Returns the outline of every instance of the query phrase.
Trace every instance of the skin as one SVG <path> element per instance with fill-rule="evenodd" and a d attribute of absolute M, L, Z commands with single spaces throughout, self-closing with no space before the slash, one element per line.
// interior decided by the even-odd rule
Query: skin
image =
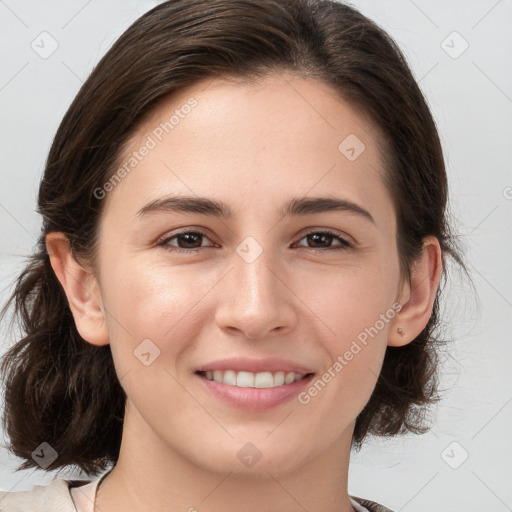
<path fill-rule="evenodd" d="M 325 84 L 287 73 L 246 83 L 217 79 L 198 84 L 159 104 L 142 122 L 123 155 L 138 149 L 152 131 L 192 97 L 198 104 L 106 197 L 99 228 L 99 248 L 94 268 L 74 260 L 64 235 L 53 232 L 46 237 L 51 263 L 66 292 L 80 335 L 95 346 L 110 343 L 118 376 L 128 397 L 119 462 L 98 490 L 96 510 L 155 511 L 265 511 L 352 511 L 346 486 L 351 441 L 356 418 L 373 391 L 387 345 L 399 346 L 410 342 L 428 323 L 441 271 L 441 252 L 438 241 L 430 236 L 413 268 L 411 283 L 401 279 L 396 242 L 396 214 L 383 178 L 385 171 L 377 145 L 378 131 Z M 403 307 L 353 359 L 306 405 L 295 398 L 266 411 L 244 411 L 219 401 L 203 389 L 193 373 L 201 364 L 236 355 L 258 358 L 275 356 L 301 363 L 321 376 L 364 329 L 371 326 L 398 301 Z M 141 216 L 136 213 L 148 203 L 171 194 L 209 197 L 226 203 L 235 211 L 232 220 L 197 213 L 159 212 Z M 351 211 L 336 211 L 284 217 L 278 210 L 293 197 L 342 197 L 369 211 L 375 222 Z M 175 248 L 201 247 L 188 253 L 173 252 L 158 242 L 175 234 L 181 228 L 207 232 L 191 246 L 178 237 L 167 243 Z M 366 146 L 358 158 L 351 162 L 337 148 L 349 134 L 355 134 Z M 132 353 L 142 340 L 150 338 L 161 354 L 147 367 Z M 263 252 L 250 264 L 235 251 L 248 235 L 256 240 Z M 249 441 L 261 452 L 261 459 L 251 468 L 241 463 L 236 453 Z M 353 245 L 346 249 L 335 237 L 311 240 L 306 236 L 312 227 L 317 233 L 329 228 Z"/>

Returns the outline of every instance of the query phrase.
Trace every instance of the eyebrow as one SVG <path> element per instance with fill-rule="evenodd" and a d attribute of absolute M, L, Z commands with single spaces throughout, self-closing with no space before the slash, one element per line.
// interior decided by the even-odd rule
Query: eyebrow
<path fill-rule="evenodd" d="M 147 204 L 137 212 L 137 216 L 142 217 L 150 214 L 166 212 L 193 213 L 229 219 L 235 216 L 234 210 L 226 203 L 205 197 L 191 196 L 170 196 L 158 199 Z M 328 197 L 298 197 L 290 200 L 279 212 L 281 216 L 302 216 L 337 211 L 341 211 L 355 214 L 375 224 L 375 221 L 370 212 L 353 202 L 342 198 Z"/>

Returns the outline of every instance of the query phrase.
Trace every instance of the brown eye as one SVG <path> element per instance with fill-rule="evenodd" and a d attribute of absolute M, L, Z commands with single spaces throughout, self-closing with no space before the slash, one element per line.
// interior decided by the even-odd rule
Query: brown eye
<path fill-rule="evenodd" d="M 323 250 L 329 249 L 327 250 L 345 249 L 353 246 L 352 244 L 337 234 L 331 231 L 312 231 L 304 236 L 301 240 L 306 240 L 308 244 L 313 244 L 308 248 Z M 333 245 L 333 241 L 336 241 L 340 243 Z"/>
<path fill-rule="evenodd" d="M 206 234 L 200 231 L 187 231 L 178 233 L 166 238 L 157 244 L 169 250 L 179 252 L 192 252 L 201 248 L 208 247 L 203 245 L 204 238 L 208 238 Z M 176 244 L 171 242 L 177 242 Z"/>

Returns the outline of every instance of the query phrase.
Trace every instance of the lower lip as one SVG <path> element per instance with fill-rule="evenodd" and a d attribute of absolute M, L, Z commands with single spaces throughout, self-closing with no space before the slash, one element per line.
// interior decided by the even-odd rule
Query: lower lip
<path fill-rule="evenodd" d="M 198 374 L 194 374 L 200 381 L 204 388 L 215 396 L 232 406 L 243 409 L 250 410 L 262 410 L 269 409 L 289 400 L 300 393 L 308 384 L 314 376 L 314 373 L 300 380 L 289 384 L 268 388 L 239 387 L 216 382 Z"/>

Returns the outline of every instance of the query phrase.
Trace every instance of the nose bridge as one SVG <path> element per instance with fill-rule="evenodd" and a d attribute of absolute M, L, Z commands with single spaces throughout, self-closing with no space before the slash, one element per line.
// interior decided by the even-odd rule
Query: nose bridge
<path fill-rule="evenodd" d="M 245 303 L 245 307 L 253 308 L 262 306 L 266 304 L 270 305 L 276 293 L 276 277 L 274 273 L 270 271 L 272 264 L 272 259 L 271 251 L 262 251 L 254 260 L 246 259 L 239 254 L 242 248 L 239 248 L 238 255 L 234 260 L 234 278 L 237 283 L 239 292 L 238 302 Z M 249 251 L 255 251 L 251 247 Z"/>
<path fill-rule="evenodd" d="M 281 331 L 285 327 L 289 327 L 294 317 L 290 300 L 290 293 L 279 275 L 279 263 L 272 250 L 265 250 L 254 240 L 250 237 L 240 244 L 233 256 L 232 267 L 223 295 L 222 305 L 218 308 L 217 321 L 224 327 L 236 328 L 244 332 L 247 337 L 253 338 L 266 335 L 277 328 Z"/>

